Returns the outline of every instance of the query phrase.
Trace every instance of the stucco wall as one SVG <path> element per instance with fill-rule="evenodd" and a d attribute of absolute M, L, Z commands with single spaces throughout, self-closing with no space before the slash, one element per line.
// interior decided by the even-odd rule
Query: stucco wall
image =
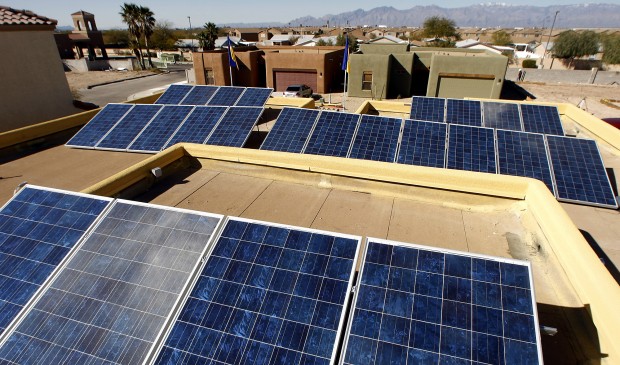
<path fill-rule="evenodd" d="M 392 58 L 390 54 L 352 54 L 350 60 L 350 70 L 348 84 L 348 95 L 356 97 L 371 97 L 375 99 L 381 99 L 386 98 Z M 362 78 L 365 71 L 372 71 L 372 85 L 371 90 L 362 90 Z"/>
<path fill-rule="evenodd" d="M 0 132 L 14 129 L 72 114 L 82 111 L 73 106 L 73 98 L 63 71 L 63 66 L 54 40 L 52 31 L 0 31 L 0 48 L 2 52 L 0 59 L 1 80 L 0 85 Z"/>
<path fill-rule="evenodd" d="M 343 54 L 342 50 L 325 53 L 319 53 L 315 50 L 313 53 L 305 52 L 265 52 L 266 78 L 267 87 L 275 87 L 275 71 L 286 70 L 295 71 L 312 70 L 316 71 L 317 79 L 317 89 L 313 92 L 322 93 L 330 92 L 334 88 L 334 84 L 342 75 L 341 66 Z"/>

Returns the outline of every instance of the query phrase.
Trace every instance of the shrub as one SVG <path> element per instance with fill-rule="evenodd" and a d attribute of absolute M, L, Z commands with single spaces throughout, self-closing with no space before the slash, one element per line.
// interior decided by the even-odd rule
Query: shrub
<path fill-rule="evenodd" d="M 527 59 L 522 61 L 522 68 L 538 68 L 537 65 L 537 63 L 535 59 Z"/>

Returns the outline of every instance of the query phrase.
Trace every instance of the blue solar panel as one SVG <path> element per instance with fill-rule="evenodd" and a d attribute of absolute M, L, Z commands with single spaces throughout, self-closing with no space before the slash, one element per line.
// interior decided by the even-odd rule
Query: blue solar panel
<path fill-rule="evenodd" d="M 617 208 L 617 203 L 604 165 L 595 141 L 591 140 L 565 137 L 546 136 L 557 190 L 557 196 L 559 200 L 569 201 L 614 208 Z"/>
<path fill-rule="evenodd" d="M 112 199 L 96 197 L 41 188 L 27 185 L 0 210 L 0 333 L 1 335 L 17 314 L 33 296 L 106 207 Z"/>
<path fill-rule="evenodd" d="M 553 106 L 537 105 L 527 104 L 520 104 L 524 131 L 538 133 L 564 136 L 564 131 L 557 108 Z"/>
<path fill-rule="evenodd" d="M 347 113 L 322 111 L 316 123 L 314 130 L 303 153 L 310 154 L 343 157 L 347 156 L 360 115 Z"/>
<path fill-rule="evenodd" d="M 400 119 L 366 115 L 362 115 L 360 122 L 352 147 L 349 157 L 352 158 L 388 162 L 394 162 L 396 155 L 402 120 Z"/>
<path fill-rule="evenodd" d="M 274 89 L 268 88 L 246 88 L 245 92 L 244 92 L 240 98 L 236 103 L 235 106 L 248 106 L 263 107 L 266 102 L 269 98 L 273 90 Z"/>
<path fill-rule="evenodd" d="M 257 107 L 230 107 L 226 113 L 221 119 L 206 142 L 206 144 L 234 147 L 242 147 L 245 143 L 251 132 L 261 115 L 264 109 Z"/>
<path fill-rule="evenodd" d="M 374 239 L 369 239 L 344 347 L 344 364 L 491 364 L 537 364 L 542 362 L 536 307 L 529 263 L 512 260 L 496 259 L 452 251 L 444 252 L 434 249 Z"/>
<path fill-rule="evenodd" d="M 553 179 L 551 174 L 551 170 L 546 150 L 544 135 L 524 132 L 497 130 L 497 141 L 498 169 L 500 174 L 528 177 L 538 179 L 545 183 L 551 192 L 554 193 Z"/>
<path fill-rule="evenodd" d="M 446 167 L 452 169 L 493 173 L 496 173 L 496 165 L 493 129 L 460 125 L 449 125 L 448 153 Z"/>
<path fill-rule="evenodd" d="M 447 99 L 446 119 L 447 123 L 474 126 L 482 126 L 482 117 L 481 102 L 479 101 L 456 99 Z"/>
<path fill-rule="evenodd" d="M 191 111 L 193 107 L 189 106 L 168 105 L 163 107 L 161 111 L 157 115 L 131 144 L 128 148 L 129 151 L 159 152 Z"/>
<path fill-rule="evenodd" d="M 197 268 L 221 216 L 156 207 L 118 200 L 20 323 L 0 349 L 0 363 L 32 364 L 44 362 L 49 364 L 141 364 L 159 335 L 182 291 L 189 283 L 190 274 Z"/>
<path fill-rule="evenodd" d="M 445 154 L 446 142 L 447 124 L 443 123 L 416 121 L 410 120 L 405 120 L 399 152 L 396 163 L 442 168 L 445 166 Z"/>
<path fill-rule="evenodd" d="M 285 107 L 281 112 L 272 128 L 261 146 L 261 150 L 267 150 L 287 152 L 298 153 L 302 152 L 311 131 L 320 112 L 318 110 L 310 109 Z"/>
<path fill-rule="evenodd" d="M 190 85 L 170 85 L 168 88 L 160 97 L 156 102 L 158 104 L 179 104 L 192 89 L 194 87 Z"/>
<path fill-rule="evenodd" d="M 344 306 L 348 300 L 359 244 L 358 238 L 231 218 L 226 225 L 169 334 L 156 364 L 188 363 L 263 364 L 330 364 L 335 362 L 336 345 L 344 320 Z"/>
<path fill-rule="evenodd" d="M 205 105 L 219 88 L 215 86 L 211 86 L 197 85 L 186 95 L 184 99 L 177 104 L 186 105 Z"/>
<path fill-rule="evenodd" d="M 241 95 L 246 89 L 242 87 L 233 87 L 221 86 L 217 91 L 212 97 L 209 101 L 207 105 L 214 106 L 233 106 L 237 101 Z"/>
<path fill-rule="evenodd" d="M 427 121 L 441 122 L 445 122 L 445 107 L 446 99 L 442 98 L 420 97 L 412 97 L 412 105 L 410 115 L 411 119 Z"/>
<path fill-rule="evenodd" d="M 88 147 L 93 148 L 99 141 L 134 105 L 129 104 L 108 104 L 94 117 L 75 135 L 66 143 L 67 146 L 82 147 Z"/>
<path fill-rule="evenodd" d="M 169 147 L 177 143 L 185 142 L 186 143 L 196 143 L 203 144 L 213 129 L 227 109 L 226 107 L 218 107 L 196 106 L 181 126 L 165 145 L 164 148 Z"/>
<path fill-rule="evenodd" d="M 523 129 L 521 122 L 519 108 L 518 104 L 510 103 L 488 102 L 483 102 L 484 116 L 484 127 L 509 130 L 522 131 Z"/>
<path fill-rule="evenodd" d="M 140 104 L 136 105 L 122 118 L 95 147 L 99 149 L 125 150 L 134 139 L 158 112 L 164 106 L 160 105 L 145 105 Z"/>

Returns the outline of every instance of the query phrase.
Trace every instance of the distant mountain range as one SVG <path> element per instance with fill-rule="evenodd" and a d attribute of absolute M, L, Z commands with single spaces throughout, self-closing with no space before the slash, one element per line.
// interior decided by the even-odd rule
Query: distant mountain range
<path fill-rule="evenodd" d="M 432 16 L 440 16 L 453 19 L 459 27 L 550 27 L 556 11 L 560 12 L 557 17 L 556 28 L 593 28 L 620 27 L 620 5 L 614 4 L 589 4 L 542 6 L 534 6 L 512 5 L 505 3 L 486 3 L 457 8 L 444 8 L 437 6 L 415 6 L 409 9 L 399 9 L 385 6 L 372 9 L 367 11 L 360 9 L 349 12 L 326 15 L 318 18 L 310 16 L 306 16 L 291 20 L 288 24 L 278 23 L 249 23 L 226 24 L 235 27 L 284 26 L 321 26 L 329 24 L 331 26 L 360 26 L 364 25 L 373 26 L 379 25 L 394 26 L 421 26 L 425 19 Z"/>

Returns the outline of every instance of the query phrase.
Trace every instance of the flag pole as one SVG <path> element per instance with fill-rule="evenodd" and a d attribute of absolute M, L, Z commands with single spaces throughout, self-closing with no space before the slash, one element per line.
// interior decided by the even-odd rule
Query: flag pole
<path fill-rule="evenodd" d="M 230 80 L 231 86 L 235 86 L 233 84 L 233 82 L 232 68 L 229 62 L 229 66 Z"/>
<path fill-rule="evenodd" d="M 345 31 L 344 35 L 345 37 L 345 46 L 343 58 L 342 69 L 345 72 L 344 77 L 344 86 L 342 103 L 343 111 L 345 110 L 345 106 L 347 93 L 347 89 L 348 69 L 348 64 L 349 48 L 348 35 Z"/>
<path fill-rule="evenodd" d="M 343 99 L 342 103 L 343 111 L 346 110 L 345 106 L 347 87 L 347 83 L 348 73 L 345 69 L 344 82 L 344 86 Z"/>

